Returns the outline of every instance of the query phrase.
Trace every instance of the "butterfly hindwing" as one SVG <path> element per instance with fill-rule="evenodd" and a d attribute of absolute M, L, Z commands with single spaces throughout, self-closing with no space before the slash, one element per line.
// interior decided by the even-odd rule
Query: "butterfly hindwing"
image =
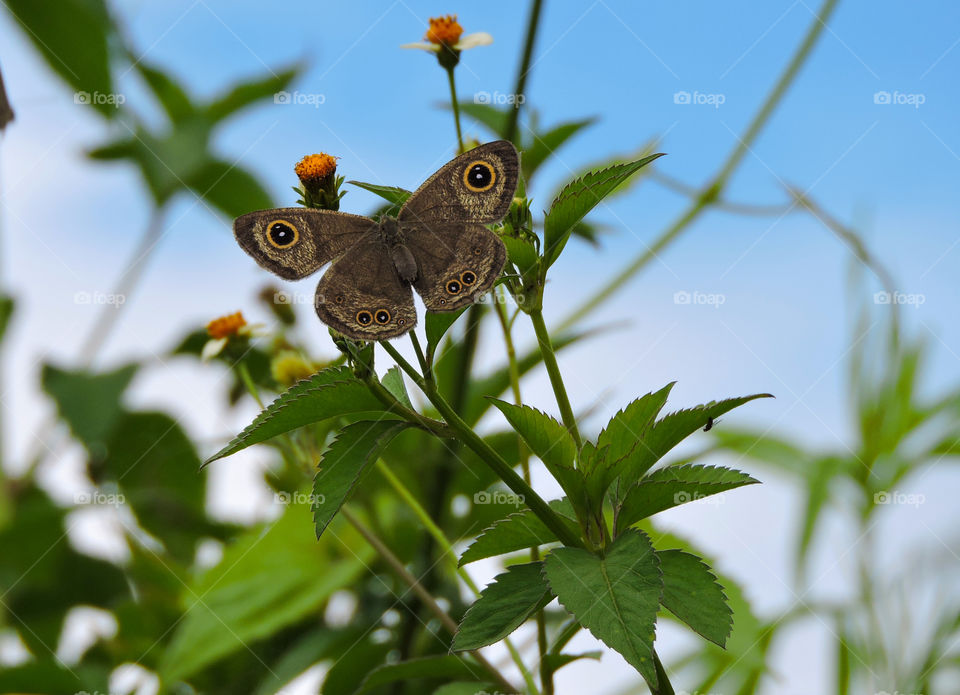
<path fill-rule="evenodd" d="M 325 272 L 318 285 L 316 296 L 316 311 L 322 321 L 347 337 L 362 340 L 381 340 L 396 337 L 405 333 L 416 325 L 417 318 L 411 287 L 400 279 L 388 248 L 380 241 L 375 233 L 357 243 Z"/>
<path fill-rule="evenodd" d="M 234 223 L 234 234 L 241 247 L 263 267 L 286 279 L 300 279 L 311 274 L 327 263 L 341 255 L 365 235 L 376 229 L 376 223 L 369 218 L 333 211 L 302 208 L 278 208 L 248 213 L 237 218 Z"/>
<path fill-rule="evenodd" d="M 397 215 L 402 228 L 406 225 L 460 222 L 486 224 L 499 222 L 508 211 L 517 187 L 519 172 L 519 154 L 511 143 L 502 140 L 479 146 L 457 157 L 442 167 L 413 193 Z"/>
<path fill-rule="evenodd" d="M 421 296 L 427 309 L 431 311 L 454 311 L 474 302 L 491 288 L 498 278 L 506 260 L 506 250 L 502 241 L 492 232 L 480 224 L 458 224 L 416 228 L 416 233 L 407 235 L 406 243 L 418 263 L 418 276 L 413 286 Z"/>

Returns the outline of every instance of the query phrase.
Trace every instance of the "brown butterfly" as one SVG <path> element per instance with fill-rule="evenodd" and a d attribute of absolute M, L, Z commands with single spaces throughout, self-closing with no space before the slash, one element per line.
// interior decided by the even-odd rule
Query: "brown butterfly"
<path fill-rule="evenodd" d="M 412 289 L 417 289 L 428 311 L 454 311 L 474 302 L 495 283 L 506 261 L 504 242 L 483 225 L 499 222 L 507 214 L 518 183 L 519 153 L 508 141 L 497 141 L 477 147 L 444 165 L 409 197 L 394 219 L 386 216 L 378 220 L 340 212 L 302 208 L 282 208 L 252 212 L 235 219 L 234 232 L 239 245 L 263 267 L 286 279 L 302 279 L 332 261 L 318 284 L 315 300 L 317 314 L 323 322 L 349 338 L 368 340 L 396 338 L 413 328 L 417 321 Z"/>

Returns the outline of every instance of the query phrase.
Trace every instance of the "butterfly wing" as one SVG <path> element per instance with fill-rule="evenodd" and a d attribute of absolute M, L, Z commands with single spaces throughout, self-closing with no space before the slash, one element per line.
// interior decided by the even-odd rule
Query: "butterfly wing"
<path fill-rule="evenodd" d="M 458 224 L 412 227 L 413 233 L 407 233 L 405 243 L 418 263 L 418 273 L 413 286 L 421 296 L 427 309 L 433 311 L 453 311 L 473 303 L 495 283 L 506 262 L 506 250 L 502 241 L 482 224 Z"/>
<path fill-rule="evenodd" d="M 465 222 L 487 224 L 499 222 L 507 213 L 516 190 L 519 173 L 519 155 L 515 147 L 507 141 L 496 141 L 478 147 L 455 158 L 441 168 L 414 192 L 401 209 L 397 218 L 402 228 L 410 224 L 429 225 L 438 223 Z"/>
<path fill-rule="evenodd" d="M 234 223 L 234 233 L 239 245 L 263 267 L 286 279 L 295 280 L 308 276 L 327 263 L 341 255 L 376 228 L 376 223 L 369 218 L 333 211 L 302 208 L 279 208 L 252 212 L 238 217 Z"/>
<path fill-rule="evenodd" d="M 387 248 L 374 233 L 365 236 L 327 270 L 318 284 L 316 298 L 316 311 L 322 321 L 347 337 L 362 340 L 382 340 L 400 336 L 415 326 L 417 318 L 410 285 L 401 280 Z"/>

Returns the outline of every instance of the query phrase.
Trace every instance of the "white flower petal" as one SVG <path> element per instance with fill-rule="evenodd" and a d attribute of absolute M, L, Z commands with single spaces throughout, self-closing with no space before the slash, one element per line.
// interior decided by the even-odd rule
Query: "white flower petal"
<path fill-rule="evenodd" d="M 400 48 L 407 49 L 416 49 L 425 50 L 431 52 L 438 52 L 440 47 L 436 44 L 428 43 L 408 43 L 400 46 Z"/>
<path fill-rule="evenodd" d="M 461 38 L 454 48 L 458 50 L 464 50 L 476 47 L 489 45 L 493 43 L 493 36 L 486 32 L 476 32 L 461 37 Z"/>
<path fill-rule="evenodd" d="M 210 339 L 203 347 L 201 355 L 202 360 L 206 361 L 211 359 L 219 354 L 227 344 L 229 338 L 214 339 Z"/>

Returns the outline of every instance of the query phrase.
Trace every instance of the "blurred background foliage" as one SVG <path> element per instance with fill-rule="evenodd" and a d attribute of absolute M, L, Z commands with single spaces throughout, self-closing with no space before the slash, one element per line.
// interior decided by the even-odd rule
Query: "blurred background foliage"
<path fill-rule="evenodd" d="M 251 525 L 222 522 L 209 514 L 208 474 L 199 464 L 214 445 L 192 441 L 172 414 L 130 406 L 127 390 L 144 361 L 94 369 L 91 365 L 120 313 L 107 307 L 70 365 L 45 364 L 40 386 L 55 405 L 57 418 L 20 474 L 0 476 L 0 623 L 6 639 L 21 645 L 0 660 L 0 691 L 37 693 L 120 692 L 139 687 L 182 693 L 275 693 L 316 664 L 327 664 L 321 691 L 329 695 L 355 693 L 375 666 L 408 657 L 446 655 L 449 639 L 366 542 L 339 517 L 318 543 L 313 537 L 308 502 L 301 497 L 314 475 L 279 443 L 264 482 L 285 503 L 277 518 Z M 685 461 L 724 453 L 791 480 L 807 502 L 792 538 L 795 603 L 776 613 L 758 613 L 733 578 L 720 576 L 736 618 L 727 650 L 702 645 L 670 663 L 675 681 L 694 693 L 781 692 L 770 666 L 778 635 L 800 620 L 824 625 L 835 639 L 834 693 L 955 693 L 960 689 L 960 606 L 944 587 L 955 581 L 960 562 L 949 552 L 897 560 L 896 580 L 879 580 L 879 566 L 890 562 L 874 529 L 890 493 L 927 468 L 960 455 L 960 385 L 946 383 L 932 396 L 919 386 L 930 348 L 906 333 L 893 306 L 866 306 L 863 277 L 853 280 L 849 294 L 861 317 L 851 326 L 855 346 L 847 356 L 849 412 L 858 437 L 837 450 L 820 450 L 770 431 L 727 422 L 717 426 Z M 257 177 L 210 143 L 221 124 L 294 84 L 303 69 L 298 63 L 198 100 L 162 66 L 140 58 L 102 0 L 61 0 L 54 8 L 32 0 L 6 0 L 6 9 L 67 88 L 104 120 L 105 140 L 89 144 L 90 166 L 119 161 L 131 164 L 154 207 L 141 241 L 127 264 L 117 294 L 134 297 L 143 261 L 157 243 L 171 200 L 190 194 L 226 218 L 276 204 Z M 467 541 L 509 511 L 495 505 L 462 507 L 476 492 L 494 485 L 492 474 L 465 450 L 449 451 L 422 432 L 404 431 L 384 454 L 384 462 L 421 501 L 451 540 Z M 468 604 L 448 561 L 385 477 L 374 471 L 357 491 L 350 506 L 458 617 Z M 278 321 L 266 334 L 216 358 L 232 368 L 222 396 L 233 404 L 246 397 L 245 374 L 269 397 L 288 386 L 273 366 L 282 352 L 322 366 L 334 351 L 310 345 L 272 287 L 261 298 Z M 526 104 L 524 127 L 517 127 L 518 109 L 464 101 L 460 109 L 494 136 L 512 140 L 521 148 L 527 184 L 559 147 L 595 122 L 591 115 L 543 127 L 534 104 Z M 808 599 L 810 552 L 828 510 L 838 511 L 858 536 L 856 591 L 835 600 Z M 816 23 L 732 157 L 702 189 L 664 182 L 692 198 L 691 206 L 626 273 L 631 277 L 707 208 L 726 205 L 722 189 L 819 36 Z M 511 384 L 506 366 L 470 377 L 477 336 L 458 331 L 438 363 L 449 400 L 476 425 L 490 405 L 481 396 L 504 394 Z M 113 509 L 125 532 L 125 559 L 114 563 L 83 552 L 66 534 L 71 514 L 91 504 Z M 74 508 L 53 501 L 35 475 L 45 460 L 69 444 L 54 432 L 64 431 L 83 448 L 89 487 L 78 492 Z M 109 103 L 92 96 L 117 94 L 118 74 L 136 73 L 167 119 L 162 125 L 144 117 L 138 103 Z M 603 292 L 570 317 L 556 343 L 558 351 L 592 337 L 579 323 L 604 297 Z M 369 686 L 371 694 L 431 692 L 456 676 Z M 888 277 L 851 230 L 833 221 L 836 235 L 854 242 L 851 254 L 883 280 Z M 208 335 L 199 325 L 166 354 L 198 360 Z M 484 437 L 509 460 L 518 460 L 513 431 L 491 431 Z M 645 524 L 658 545 L 701 551 L 689 540 Z M 589 243 L 603 243 L 605 226 L 586 219 L 575 232 Z M 300 434 L 302 443 L 327 441 L 336 423 L 322 423 Z M 0 304 L 0 336 L 14 310 L 16 290 Z M 64 635 L 76 620 L 100 627 L 83 639 Z M 536 352 L 518 356 L 522 373 L 539 368 Z M 920 584 L 932 587 L 936 600 L 919 606 Z M 653 140 L 616 160 L 632 159 L 651 151 Z M 827 2 L 817 13 L 827 22 L 835 3 Z M 882 341 L 866 328 L 883 323 Z M 454 454 L 468 465 L 449 466 Z M 551 626 L 563 618 L 554 607 Z M 588 162 L 581 173 L 604 163 Z"/>

